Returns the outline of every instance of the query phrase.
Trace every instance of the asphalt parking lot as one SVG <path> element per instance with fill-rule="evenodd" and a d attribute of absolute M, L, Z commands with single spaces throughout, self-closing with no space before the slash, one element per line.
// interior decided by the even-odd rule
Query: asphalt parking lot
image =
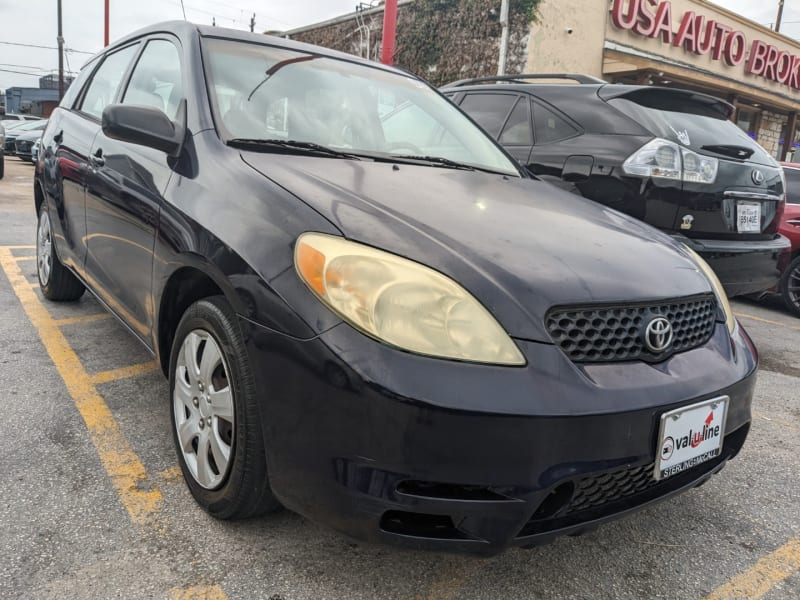
<path fill-rule="evenodd" d="M 259 519 L 235 523 L 214 521 L 192 501 L 178 470 L 170 433 L 167 384 L 149 353 L 87 294 L 76 303 L 58 305 L 45 301 L 36 287 L 31 165 L 6 156 L 6 176 L 0 183 L 0 386 L 5 390 L 0 428 L 0 562 L 0 596 L 6 598 L 261 598 L 279 600 L 352 598 L 445 599 L 468 598 L 800 598 L 800 319 L 792 318 L 776 300 L 734 302 L 734 309 L 760 349 L 761 363 L 751 435 L 740 456 L 704 486 L 585 535 L 531 550 L 513 549 L 492 560 L 414 552 L 358 544 L 285 511 Z"/>

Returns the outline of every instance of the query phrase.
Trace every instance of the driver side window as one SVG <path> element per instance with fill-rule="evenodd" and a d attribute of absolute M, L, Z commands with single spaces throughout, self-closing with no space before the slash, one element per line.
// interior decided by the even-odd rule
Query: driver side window
<path fill-rule="evenodd" d="M 180 56 L 177 47 L 170 41 L 158 39 L 149 41 L 134 69 L 122 102 L 126 104 L 133 104 L 153 107 L 165 112 L 170 119 L 175 119 L 180 101 L 183 96 Z"/>

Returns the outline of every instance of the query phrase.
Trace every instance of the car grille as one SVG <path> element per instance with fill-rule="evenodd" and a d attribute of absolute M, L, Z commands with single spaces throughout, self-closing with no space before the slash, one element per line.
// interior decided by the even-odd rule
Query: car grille
<path fill-rule="evenodd" d="M 578 481 L 573 498 L 565 512 L 565 514 L 581 511 L 608 503 L 638 493 L 660 482 L 654 479 L 654 462 L 647 465 L 621 470 L 597 476 L 587 477 Z"/>
<path fill-rule="evenodd" d="M 29 152 L 32 146 L 32 142 L 22 141 L 17 141 L 16 144 L 16 151 L 19 152 Z"/>
<path fill-rule="evenodd" d="M 716 302 L 713 296 L 700 296 L 650 304 L 562 307 L 551 310 L 545 319 L 548 332 L 552 339 L 572 361 L 586 363 L 642 360 L 652 362 L 665 359 L 675 353 L 692 349 L 705 343 L 713 333 L 716 316 Z M 673 333 L 673 342 L 667 350 L 658 354 L 652 352 L 644 345 L 644 329 L 654 316 L 662 316 L 671 322 Z"/>

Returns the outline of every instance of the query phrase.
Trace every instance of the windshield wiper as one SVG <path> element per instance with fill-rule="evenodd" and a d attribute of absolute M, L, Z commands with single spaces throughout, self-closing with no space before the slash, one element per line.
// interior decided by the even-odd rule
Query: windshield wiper
<path fill-rule="evenodd" d="M 452 160 L 444 157 L 421 155 L 406 155 L 390 154 L 387 160 L 397 162 L 404 162 L 408 164 L 412 164 L 427 163 L 432 165 L 455 169 L 474 171 L 478 171 L 495 174 L 509 175 L 509 173 L 484 167 L 477 166 Z"/>
<path fill-rule="evenodd" d="M 745 146 L 720 144 L 721 145 L 705 145 L 701 147 L 701 149 L 731 157 L 745 160 L 751 157 L 754 153 L 754 149 Z"/>
<path fill-rule="evenodd" d="M 294 140 L 268 139 L 233 138 L 226 143 L 231 146 L 246 149 L 266 149 L 272 151 L 283 151 L 298 154 L 304 154 L 361 160 L 361 156 L 331 148 L 311 142 L 307 142 Z"/>

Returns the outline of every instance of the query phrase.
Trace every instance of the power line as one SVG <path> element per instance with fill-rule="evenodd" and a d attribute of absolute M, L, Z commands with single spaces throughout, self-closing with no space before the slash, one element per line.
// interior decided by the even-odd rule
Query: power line
<path fill-rule="evenodd" d="M 25 47 L 53 50 L 59 49 L 55 46 L 50 46 L 31 44 L 15 42 L 1 41 L 0 40 L 0 44 Z M 93 52 L 82 51 L 74 49 L 70 48 L 68 49 L 64 49 L 68 52 L 91 55 L 96 54 Z"/>
<path fill-rule="evenodd" d="M 34 73 L 15 70 L 9 69 L 0 68 L 0 72 L 3 72 L 19 74 L 37 77 L 40 78 L 49 73 Z M 71 75 L 75 73 L 69 72 Z"/>

